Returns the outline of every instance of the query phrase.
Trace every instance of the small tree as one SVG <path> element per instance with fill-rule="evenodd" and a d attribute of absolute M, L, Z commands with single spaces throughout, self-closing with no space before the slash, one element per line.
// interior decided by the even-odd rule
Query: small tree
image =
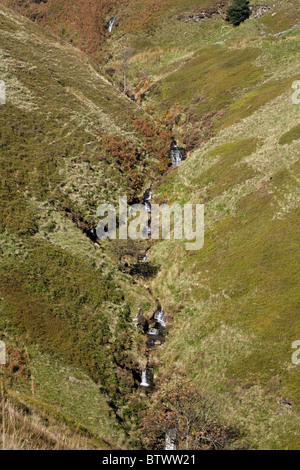
<path fill-rule="evenodd" d="M 242 22 L 249 18 L 251 14 L 251 10 L 249 6 L 250 1 L 246 0 L 234 0 L 232 5 L 227 9 L 227 21 L 233 25 L 235 26 L 239 26 Z"/>
<path fill-rule="evenodd" d="M 212 400 L 189 381 L 175 376 L 172 380 L 165 382 L 162 386 L 151 398 L 151 402 L 144 415 L 140 428 L 142 439 L 143 447 L 149 449 L 164 449 L 166 434 L 170 434 L 170 430 L 174 438 L 177 450 L 215 450 L 224 449 L 230 442 L 236 438 L 236 431 L 229 427 L 222 424 L 215 418 L 214 411 L 215 406 Z"/>

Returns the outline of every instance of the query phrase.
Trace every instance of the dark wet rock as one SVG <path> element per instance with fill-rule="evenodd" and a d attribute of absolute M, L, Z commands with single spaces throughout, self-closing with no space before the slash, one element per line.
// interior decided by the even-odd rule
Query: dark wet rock
<path fill-rule="evenodd" d="M 137 319 L 138 328 L 139 326 L 143 331 L 145 333 L 147 332 L 149 328 L 149 324 L 147 319 L 140 313 L 139 312 Z"/>
<path fill-rule="evenodd" d="M 286 399 L 282 398 L 280 398 L 278 397 L 276 401 L 277 401 L 278 405 L 291 409 L 292 407 L 292 403 Z"/>

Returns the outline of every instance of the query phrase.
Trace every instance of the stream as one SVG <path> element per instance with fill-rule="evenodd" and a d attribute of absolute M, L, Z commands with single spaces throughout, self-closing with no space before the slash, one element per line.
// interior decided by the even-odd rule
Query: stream
<path fill-rule="evenodd" d="M 107 30 L 108 28 L 109 33 L 112 33 L 112 30 L 115 23 L 115 17 L 112 17 L 108 22 L 106 26 Z"/>
<path fill-rule="evenodd" d="M 175 167 L 179 165 L 185 157 L 186 155 L 186 150 L 183 148 L 178 147 L 178 145 L 174 137 L 170 147 L 170 152 L 169 154 L 172 162 L 172 166 Z"/>
<path fill-rule="evenodd" d="M 154 374 L 151 369 L 150 362 L 152 352 L 166 342 L 166 322 L 164 312 L 158 299 L 156 299 L 156 309 L 152 316 L 149 320 L 144 317 L 140 308 L 137 317 L 133 319 L 135 326 L 141 328 L 145 337 L 146 353 L 145 352 L 146 363 L 145 368 L 140 371 L 140 375 L 139 384 L 142 391 L 148 396 L 155 389 Z M 146 234 L 146 238 L 151 238 L 151 215 L 152 209 L 151 205 L 152 195 L 152 185 L 145 190 L 142 199 L 142 205 L 144 209 L 149 215 L 148 220 L 148 224 L 145 228 Z M 178 146 L 174 137 L 170 146 L 169 156 L 173 167 L 177 167 L 186 156 L 186 151 Z M 176 430 L 170 429 L 165 432 L 165 443 L 164 450 L 176 450 Z M 120 264 L 119 269 L 124 273 L 132 274 L 132 271 L 128 271 L 129 267 L 128 263 L 120 258 Z M 151 240 L 149 240 L 149 244 L 147 248 L 139 258 L 139 262 L 147 263 L 147 254 L 151 247 Z M 153 297 L 152 289 L 143 286 L 150 294 Z M 133 201 L 131 206 L 138 202 L 138 197 Z M 133 213 L 129 207 L 129 214 Z"/>
<path fill-rule="evenodd" d="M 155 388 L 154 379 L 154 375 L 149 367 L 149 363 L 152 351 L 153 351 L 158 347 L 165 343 L 166 329 L 166 323 L 164 313 L 160 304 L 158 304 L 156 310 L 147 325 L 146 331 L 144 328 L 144 333 L 146 336 L 146 367 L 141 373 L 141 379 L 140 386 L 144 391 L 147 396 Z M 175 450 L 176 432 L 171 429 L 165 433 L 165 443 L 164 450 Z M 145 192 L 143 198 L 143 204 L 147 212 L 151 215 L 151 208 L 152 190 L 150 186 Z M 173 166 L 177 166 L 182 159 L 179 147 L 173 149 L 174 155 L 176 152 L 176 165 L 174 163 L 172 157 L 172 162 Z M 147 253 L 150 248 L 150 245 L 144 254 L 143 261 L 147 262 Z M 151 216 L 149 219 L 148 234 L 151 235 Z M 170 155 L 172 150 L 172 144 L 171 146 Z M 175 143 L 177 147 L 176 141 Z"/>
<path fill-rule="evenodd" d="M 161 306 L 158 302 L 156 310 L 149 322 L 147 322 L 147 327 L 143 329 L 146 336 L 146 365 L 145 369 L 141 371 L 141 379 L 140 386 L 144 391 L 147 396 L 155 387 L 154 380 L 154 375 L 149 366 L 151 354 L 155 349 L 165 343 L 166 331 L 166 323 L 164 313 Z M 184 148 L 180 148 L 174 138 L 173 139 L 170 148 L 169 154 L 173 167 L 177 167 L 186 156 L 186 152 Z M 176 450 L 176 429 L 169 429 L 165 434 L 165 443 L 164 450 Z M 152 186 L 145 191 L 142 204 L 147 212 L 151 215 Z M 143 261 L 147 262 L 147 254 L 151 247 L 151 243 L 143 256 Z M 150 215 L 148 225 L 148 235 L 151 235 L 151 217 Z"/>

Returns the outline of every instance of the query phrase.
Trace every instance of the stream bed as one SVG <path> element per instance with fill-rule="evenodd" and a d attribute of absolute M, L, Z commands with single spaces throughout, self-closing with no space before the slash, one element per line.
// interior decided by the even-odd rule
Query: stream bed
<path fill-rule="evenodd" d="M 151 354 L 158 347 L 165 343 L 166 333 L 166 323 L 164 313 L 161 306 L 158 304 L 153 316 L 147 324 L 147 329 L 143 331 L 146 337 L 146 365 L 145 369 L 141 371 L 141 378 L 140 387 L 145 392 L 146 396 L 153 391 L 155 387 L 154 376 L 153 372 L 149 366 Z M 175 450 L 176 448 L 175 444 L 176 438 L 176 430 L 171 429 L 165 433 L 165 443 L 164 450 Z M 152 192 L 151 187 L 145 191 L 143 199 L 143 204 L 147 212 L 151 215 L 151 206 Z M 143 256 L 143 261 L 147 262 L 147 253 L 150 249 L 150 245 Z M 148 234 L 151 235 L 151 216 L 149 217 Z M 178 158 L 176 164 L 180 163 L 181 159 Z M 176 155 L 181 158 L 180 151 Z"/>

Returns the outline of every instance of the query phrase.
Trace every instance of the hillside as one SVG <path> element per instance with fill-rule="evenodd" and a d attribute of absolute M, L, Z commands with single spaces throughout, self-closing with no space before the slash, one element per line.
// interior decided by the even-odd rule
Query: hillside
<path fill-rule="evenodd" d="M 299 366 L 292 364 L 292 343 L 300 339 L 299 306 L 299 132 L 300 106 L 292 102 L 293 83 L 299 79 L 300 8 L 297 0 L 273 0 L 261 17 L 258 13 L 235 29 L 224 21 L 227 2 L 211 0 L 57 1 L 19 3 L 12 0 L 2 0 L 0 10 L 0 79 L 6 82 L 8 102 L 0 108 L 1 131 L 0 316 L 0 337 L 7 345 L 10 363 L 0 368 L 5 405 L 20 427 L 17 436 L 8 428 L 5 448 L 75 448 L 128 449 L 143 447 L 138 429 L 145 409 L 154 407 L 162 384 L 184 373 L 193 386 L 214 398 L 217 420 L 240 431 L 231 448 L 268 449 L 299 449 L 300 415 Z M 97 205 L 107 201 L 114 203 L 119 195 L 127 194 L 131 202 L 137 200 L 152 183 L 153 203 L 205 204 L 205 245 L 201 251 L 186 251 L 182 241 L 153 241 L 147 255 L 147 273 L 138 262 L 148 246 L 143 243 L 97 242 L 94 232 Z M 146 366 L 144 334 L 133 324 L 139 308 L 148 321 L 160 303 L 167 323 L 166 342 L 152 352 L 150 364 L 156 388 L 148 399 L 140 390 L 141 372 Z M 189 152 L 178 168 L 171 168 L 168 152 L 172 136 Z M 112 16 L 117 17 L 111 35 L 104 26 Z M 24 438 L 23 429 L 30 429 L 29 444 Z M 124 87 L 124 64 L 126 68 L 126 91 Z M 131 270 L 124 270 L 125 260 Z"/>
<path fill-rule="evenodd" d="M 109 154 L 101 142 L 107 137 L 119 139 L 126 154 L 126 142 L 130 151 L 140 146 L 141 139 L 134 135 L 129 117 L 138 111 L 132 102 L 114 90 L 82 53 L 19 16 L 1 7 L 0 13 L 1 33 L 1 78 L 6 82 L 8 102 L 1 109 L 1 333 L 13 361 L 16 355 L 16 363 L 1 370 L 7 387 L 45 403 L 49 403 L 105 438 L 121 448 L 125 441 L 124 433 L 107 402 L 111 399 L 118 401 L 138 383 L 133 371 L 140 368 L 135 352 L 139 334 L 134 331 L 129 315 L 136 315 L 137 307 L 154 308 L 152 299 L 143 288 L 132 284 L 130 278 L 120 273 L 117 263 L 107 255 L 105 245 L 101 248 L 94 243 L 92 227 L 98 204 L 116 198 L 118 193 L 134 194 L 136 181 L 129 169 L 123 177 L 124 153 L 120 164 Z M 150 155 L 142 161 L 130 161 L 133 170 L 138 165 L 139 181 L 143 182 L 143 165 L 148 176 L 158 161 Z M 18 345 L 30 358 L 30 367 L 24 364 L 23 353 L 14 352 Z M 70 382 L 68 376 L 78 378 L 79 382 Z M 97 382 L 104 391 L 99 394 Z M 130 346 L 134 335 L 135 347 Z M 124 327 L 124 318 L 129 322 Z"/>
<path fill-rule="evenodd" d="M 177 131 L 185 144 L 185 136 L 195 135 L 194 149 L 186 161 L 166 177 L 154 191 L 158 201 L 184 203 L 205 203 L 205 247 L 199 252 L 186 252 L 183 244 L 166 242 L 155 245 L 149 255 L 163 267 L 151 286 L 158 294 L 173 326 L 160 358 L 167 376 L 175 365 L 177 370 L 188 369 L 188 374 L 199 387 L 205 386 L 222 397 L 221 414 L 246 430 L 254 448 L 299 448 L 299 368 L 291 362 L 292 344 L 300 335 L 298 286 L 300 273 L 298 254 L 299 227 L 297 222 L 299 215 L 299 107 L 292 102 L 292 83 L 299 78 L 299 28 L 274 38 L 280 28 L 269 15 L 266 19 L 251 20 L 230 33 L 226 42 L 206 45 L 188 61 L 159 81 L 159 92 L 148 100 L 160 104 L 164 100 L 179 103 L 184 109 Z M 284 30 L 293 27 L 288 12 L 284 9 L 272 18 L 287 16 L 281 26 Z M 299 17 L 294 16 L 295 24 L 299 23 Z"/>

